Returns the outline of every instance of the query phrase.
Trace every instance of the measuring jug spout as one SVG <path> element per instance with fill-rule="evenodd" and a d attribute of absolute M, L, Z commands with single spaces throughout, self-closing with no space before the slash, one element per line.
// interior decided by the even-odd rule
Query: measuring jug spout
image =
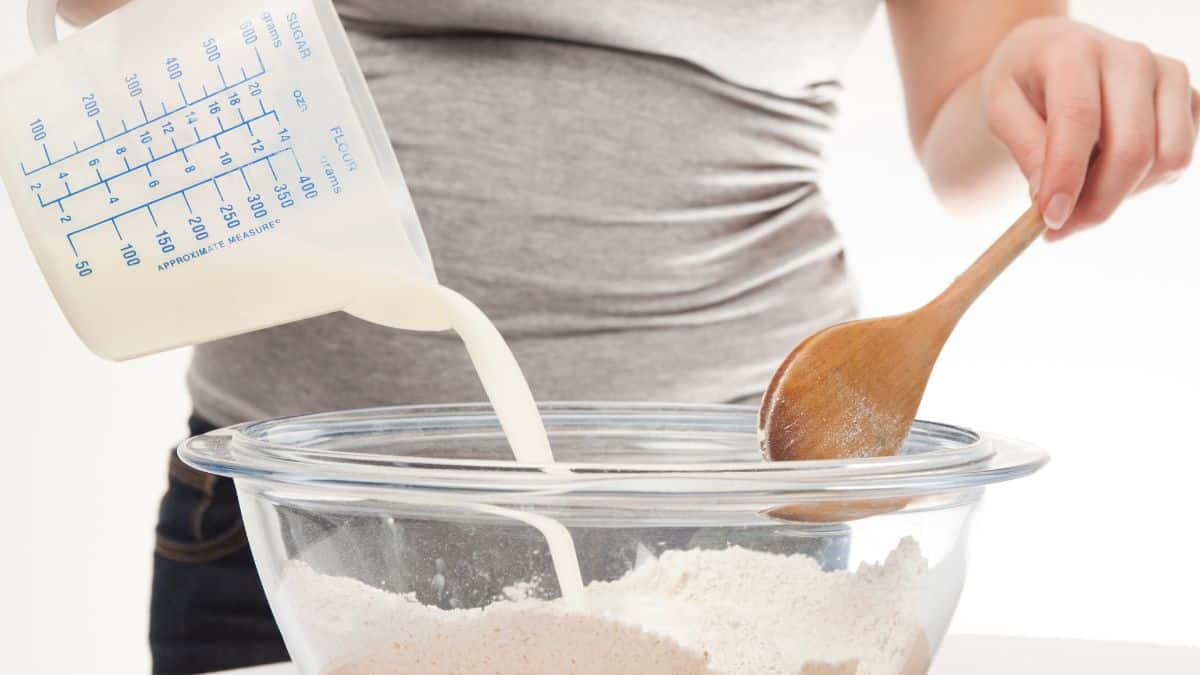
<path fill-rule="evenodd" d="M 417 290 L 438 283 L 418 218 L 388 137 L 331 0 L 211 0 L 201 5 L 185 0 L 136 0 L 55 45 L 53 0 L 29 0 L 28 26 L 39 55 L 0 82 L 0 175 L 36 260 L 70 323 L 90 349 L 108 358 L 121 359 L 232 335 L 339 310 L 413 330 L 440 330 L 448 326 Z M 385 313 L 379 301 L 366 296 L 388 278 L 403 289 L 390 295 L 401 303 Z"/>

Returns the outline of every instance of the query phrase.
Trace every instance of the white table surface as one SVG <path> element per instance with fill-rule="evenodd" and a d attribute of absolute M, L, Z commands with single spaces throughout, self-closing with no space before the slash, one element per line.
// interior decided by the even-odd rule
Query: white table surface
<path fill-rule="evenodd" d="M 929 675 L 1062 675 L 1076 673 L 1091 675 L 1135 675 L 1142 673 L 1157 675 L 1200 675 L 1200 648 L 1036 638 L 975 636 L 948 636 Z M 224 675 L 298 675 L 298 671 L 288 663 L 229 672 Z"/>

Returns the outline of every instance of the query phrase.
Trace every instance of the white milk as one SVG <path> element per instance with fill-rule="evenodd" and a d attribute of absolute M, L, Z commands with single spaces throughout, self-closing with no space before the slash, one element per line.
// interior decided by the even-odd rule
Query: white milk
<path fill-rule="evenodd" d="M 514 459 L 520 463 L 554 463 L 554 458 L 537 406 L 527 382 L 514 356 L 500 333 L 484 313 L 465 297 L 448 288 L 438 287 L 449 315 L 451 325 L 463 341 L 514 454 Z M 583 587 L 577 554 L 569 530 L 558 521 L 545 516 L 492 506 L 475 505 L 478 510 L 517 519 L 535 528 L 545 537 L 563 598 L 572 605 L 581 601 Z"/>
<path fill-rule="evenodd" d="M 517 361 L 500 333 L 484 313 L 468 299 L 448 288 L 423 282 L 409 276 L 401 276 L 390 270 L 366 269 L 362 266 L 346 266 L 331 264 L 331 268 L 348 270 L 338 282 L 354 293 L 355 298 L 344 311 L 365 320 L 394 328 L 411 328 L 415 314 L 422 316 L 426 324 L 441 324 L 455 330 L 462 340 L 514 454 L 514 459 L 520 463 L 539 464 L 553 463 L 554 459 L 535 400 Z M 321 260 L 323 266 L 333 261 Z"/>
<path fill-rule="evenodd" d="M 533 395 L 515 357 L 496 327 L 480 309 L 464 296 L 446 287 L 418 285 L 383 274 L 379 275 L 363 274 L 360 267 L 357 287 L 369 286 L 368 300 L 354 303 L 346 311 L 367 320 L 384 325 L 407 326 L 413 321 L 408 314 L 415 307 L 439 306 L 449 324 L 462 339 L 509 443 L 516 461 L 525 464 L 553 464 L 554 457 Z M 459 504 L 480 512 L 515 519 L 537 529 L 545 537 L 563 597 L 568 603 L 578 603 L 582 597 L 583 585 L 576 551 L 569 530 L 553 518 L 517 510 L 482 504 Z"/>
<path fill-rule="evenodd" d="M 577 554 L 569 530 L 559 522 L 549 517 L 516 510 L 487 505 L 475 505 L 471 507 L 483 513 L 489 513 L 514 519 L 525 523 L 538 530 L 546 539 L 563 598 L 568 604 L 577 605 L 582 602 L 583 592 L 583 584 Z"/>
<path fill-rule="evenodd" d="M 516 462 L 532 464 L 553 464 L 554 459 L 535 400 L 517 361 L 499 331 L 479 308 L 459 293 L 445 287 L 438 286 L 428 288 L 442 304 L 451 326 L 463 341 L 477 373 L 512 449 Z M 392 325 L 373 312 L 363 311 L 367 320 Z M 356 314 L 361 311 L 352 306 L 348 311 Z"/>

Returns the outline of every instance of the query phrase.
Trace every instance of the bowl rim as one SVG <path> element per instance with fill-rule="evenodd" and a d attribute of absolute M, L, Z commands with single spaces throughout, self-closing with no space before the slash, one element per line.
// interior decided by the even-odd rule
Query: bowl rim
<path fill-rule="evenodd" d="M 767 462 L 569 462 L 533 464 L 504 460 L 439 458 L 308 447 L 269 440 L 268 436 L 289 433 L 314 439 L 336 427 L 339 435 L 386 431 L 436 443 L 439 439 L 504 438 L 490 404 L 484 403 L 392 406 L 284 417 L 238 424 L 188 439 L 179 445 L 180 459 L 199 470 L 234 478 L 331 489 L 380 489 L 410 493 L 434 493 L 484 501 L 499 495 L 531 497 L 557 495 L 577 500 L 593 498 L 689 498 L 718 497 L 723 501 L 774 499 L 876 498 L 967 489 L 1029 475 L 1049 461 L 1046 453 L 1028 443 L 948 424 L 917 420 L 903 454 L 885 457 Z M 645 434 L 653 431 L 664 437 L 710 437 L 757 448 L 757 407 L 743 405 L 603 402 L 553 402 L 539 405 L 551 439 L 576 434 Z"/>

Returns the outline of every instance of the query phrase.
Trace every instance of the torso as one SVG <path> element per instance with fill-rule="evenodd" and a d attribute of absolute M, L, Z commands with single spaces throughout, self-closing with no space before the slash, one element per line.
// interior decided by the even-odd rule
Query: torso
<path fill-rule="evenodd" d="M 853 314 L 853 297 L 838 239 L 826 215 L 817 185 L 822 146 L 834 113 L 838 71 L 874 11 L 876 0 L 756 0 L 735 5 L 717 0 L 612 0 L 602 4 L 547 0 L 443 0 L 348 0 L 340 6 L 416 203 L 441 281 L 476 301 L 509 339 L 539 399 L 720 401 L 753 400 L 785 353 L 809 331 Z M 482 400 L 482 393 L 461 345 L 452 335 L 397 332 L 336 314 L 199 346 L 189 379 L 198 412 L 221 425 L 258 417 L 382 404 Z"/>
<path fill-rule="evenodd" d="M 874 12 L 880 0 L 748 0 L 732 4 L 727 0 L 606 0 L 603 4 L 573 0 L 441 0 L 433 4 L 422 0 L 338 0 L 339 11 L 348 22 L 371 31 L 398 36 L 488 34 L 551 40 L 672 58 L 688 62 L 734 84 L 791 97 L 802 97 L 812 85 L 835 80 Z"/>

